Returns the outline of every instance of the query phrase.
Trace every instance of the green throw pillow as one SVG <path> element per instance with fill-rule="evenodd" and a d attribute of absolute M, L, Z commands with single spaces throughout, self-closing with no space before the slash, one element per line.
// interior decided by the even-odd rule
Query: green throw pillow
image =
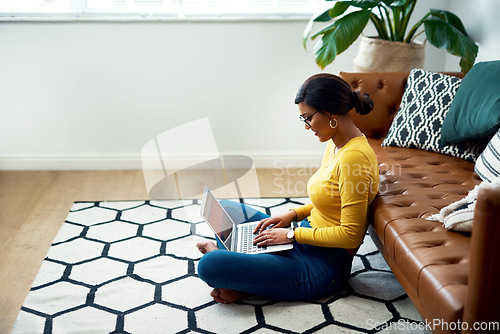
<path fill-rule="evenodd" d="M 441 133 L 443 142 L 447 144 L 456 144 L 469 141 L 488 140 L 495 134 L 500 125 L 500 61 L 492 61 L 478 63 L 474 66 L 463 79 L 459 88 L 450 106 L 450 109 L 443 122 Z"/>

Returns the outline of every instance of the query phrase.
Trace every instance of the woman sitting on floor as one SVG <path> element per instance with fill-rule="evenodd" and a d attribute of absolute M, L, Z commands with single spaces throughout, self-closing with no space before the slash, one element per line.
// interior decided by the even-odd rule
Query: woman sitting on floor
<path fill-rule="evenodd" d="M 278 300 L 311 300 L 331 295 L 341 290 L 349 278 L 353 256 L 363 241 L 367 228 L 367 215 L 368 207 L 378 193 L 379 177 L 376 156 L 362 132 L 355 126 L 348 113 L 353 109 L 363 116 L 373 109 L 373 103 L 368 95 L 352 90 L 344 80 L 334 74 L 318 74 L 307 79 L 300 89 L 295 100 L 306 129 L 311 129 L 321 142 L 327 142 L 321 166 L 308 182 L 307 189 L 311 203 L 272 217 L 240 203 L 220 201 L 234 222 L 260 221 L 254 242 L 261 246 L 277 244 L 294 243 L 294 249 L 274 253 L 256 254 L 246 254 L 221 250 L 211 241 L 197 243 L 197 247 L 204 254 L 199 263 L 198 276 L 214 288 L 210 295 L 219 303 L 233 303 L 251 294 Z M 300 227 L 293 229 L 288 228 L 292 221 L 300 221 Z"/>

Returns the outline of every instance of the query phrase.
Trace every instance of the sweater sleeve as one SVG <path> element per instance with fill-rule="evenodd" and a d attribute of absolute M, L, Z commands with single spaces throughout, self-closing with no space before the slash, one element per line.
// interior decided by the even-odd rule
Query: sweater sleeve
<path fill-rule="evenodd" d="M 297 221 L 301 221 L 308 217 L 313 207 L 314 206 L 310 203 L 296 208 L 291 209 L 296 212 L 297 216 Z"/>

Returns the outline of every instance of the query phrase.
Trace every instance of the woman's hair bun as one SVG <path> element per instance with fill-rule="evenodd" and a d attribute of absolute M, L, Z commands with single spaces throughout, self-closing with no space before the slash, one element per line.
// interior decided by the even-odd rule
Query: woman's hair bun
<path fill-rule="evenodd" d="M 374 106 L 373 102 L 370 96 L 366 93 L 362 93 L 359 91 L 353 91 L 354 107 L 357 113 L 361 115 L 365 115 L 369 113 L 370 113 Z"/>

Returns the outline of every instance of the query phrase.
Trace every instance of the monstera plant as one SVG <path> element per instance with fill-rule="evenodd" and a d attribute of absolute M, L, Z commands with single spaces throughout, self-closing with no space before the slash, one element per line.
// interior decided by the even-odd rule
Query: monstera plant
<path fill-rule="evenodd" d="M 467 73 L 473 65 L 478 51 L 478 47 L 468 34 L 461 20 L 451 12 L 443 10 L 432 9 L 426 14 L 414 25 L 410 27 L 409 22 L 418 0 L 369 0 L 347 1 L 336 1 L 332 7 L 318 15 L 312 17 L 304 32 L 303 41 L 305 48 L 307 40 L 320 38 L 315 47 L 316 62 L 322 69 L 332 62 L 336 56 L 345 51 L 361 34 L 369 22 L 373 24 L 377 32 L 379 39 L 408 43 L 413 42 L 416 36 L 424 32 L 429 43 L 438 48 L 445 49 L 448 53 L 460 57 L 459 65 L 463 73 Z M 326 26 L 311 35 L 312 28 L 316 22 L 323 22 Z"/>

